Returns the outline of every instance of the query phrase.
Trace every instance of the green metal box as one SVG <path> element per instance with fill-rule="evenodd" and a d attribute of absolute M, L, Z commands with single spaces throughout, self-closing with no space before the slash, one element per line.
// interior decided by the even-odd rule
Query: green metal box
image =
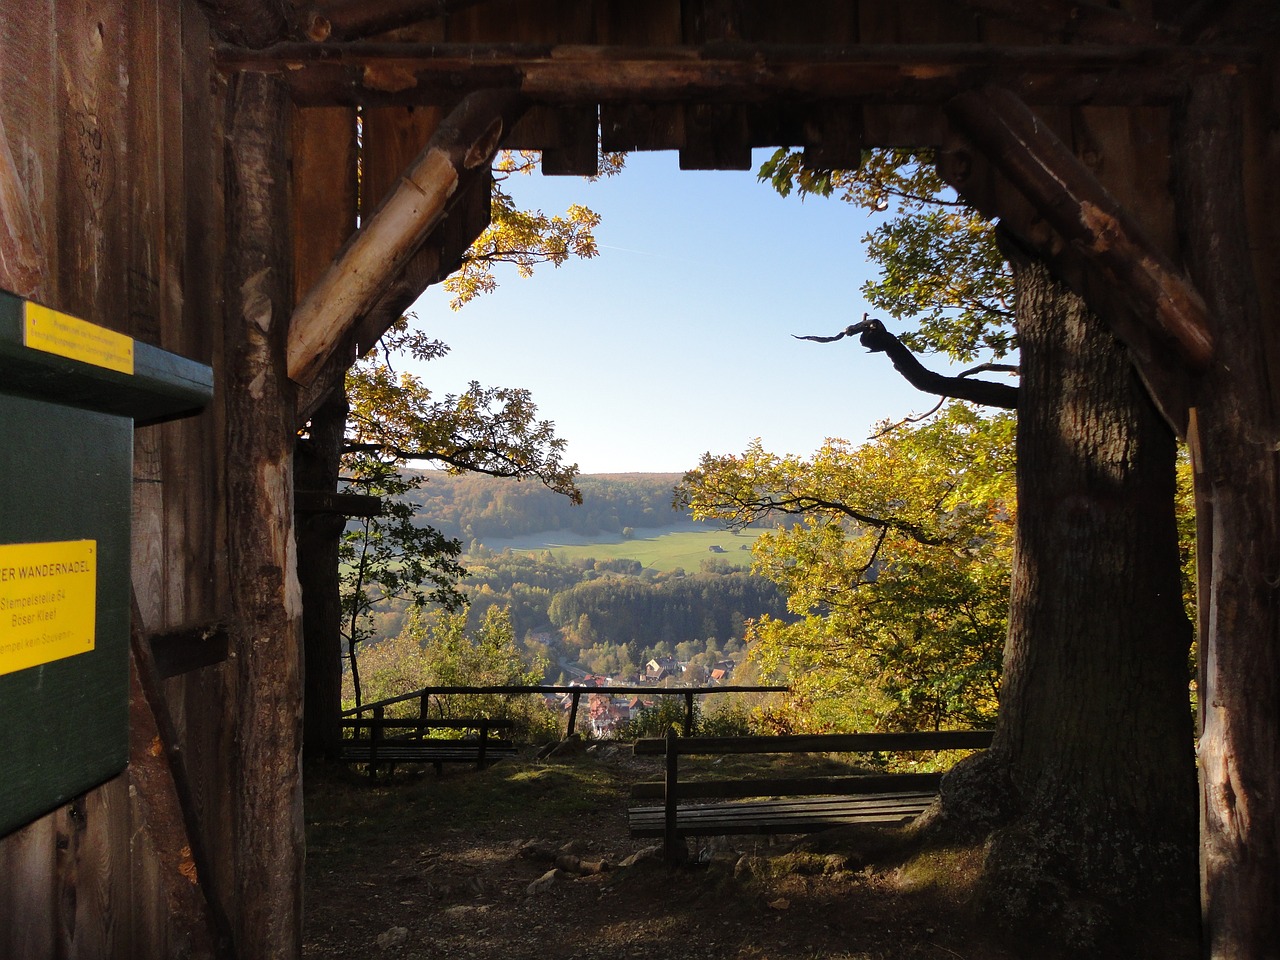
<path fill-rule="evenodd" d="M 0 291 L 0 728 L 6 732 L 0 747 L 0 836 L 118 774 L 127 765 L 128 747 L 132 448 L 134 421 L 152 421 L 197 412 L 213 396 L 210 368 Z"/>

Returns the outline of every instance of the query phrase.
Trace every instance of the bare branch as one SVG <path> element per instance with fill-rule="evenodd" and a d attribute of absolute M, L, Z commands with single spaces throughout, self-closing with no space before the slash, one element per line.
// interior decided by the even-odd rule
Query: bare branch
<path fill-rule="evenodd" d="M 886 353 L 899 373 L 913 386 L 925 393 L 1006 409 L 1016 409 L 1018 392 L 1015 386 L 987 381 L 969 379 L 969 374 L 984 369 L 996 370 L 1002 368 L 995 365 L 981 365 L 958 376 L 947 377 L 928 370 L 896 336 L 888 332 L 880 321 L 863 314 L 863 320 L 846 328 L 842 333 L 831 337 L 812 336 L 799 336 L 795 338 L 826 343 L 835 341 L 857 334 L 862 345 L 871 351 Z"/>

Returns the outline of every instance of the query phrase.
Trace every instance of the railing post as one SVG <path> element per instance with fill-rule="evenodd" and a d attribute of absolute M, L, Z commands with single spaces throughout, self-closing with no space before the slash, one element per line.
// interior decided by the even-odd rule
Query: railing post
<path fill-rule="evenodd" d="M 419 727 L 417 732 L 420 739 L 426 739 L 426 728 L 425 723 L 429 718 L 429 693 L 424 690 L 420 696 L 419 705 Z"/>
<path fill-rule="evenodd" d="M 376 779 L 376 767 L 378 760 L 379 746 L 384 736 L 384 727 L 385 709 L 381 705 L 373 708 L 373 719 L 371 729 L 371 735 L 369 769 L 370 780 Z"/>
<path fill-rule="evenodd" d="M 487 718 L 481 718 L 479 728 L 479 742 L 477 754 L 477 769 L 483 769 L 485 762 L 489 725 Z"/>
<path fill-rule="evenodd" d="M 576 690 L 571 693 L 571 707 L 566 734 L 566 739 L 571 736 L 574 732 L 579 703 L 580 691 Z"/>
<path fill-rule="evenodd" d="M 686 704 L 686 715 L 684 729 L 684 736 L 689 737 L 693 737 L 694 707 L 694 694 L 690 692 L 685 694 Z"/>
<path fill-rule="evenodd" d="M 678 784 L 678 739 L 675 731 L 669 729 L 666 736 L 664 792 L 664 834 L 663 847 L 664 857 L 668 865 L 674 866 L 682 860 L 682 850 L 677 832 Z"/>

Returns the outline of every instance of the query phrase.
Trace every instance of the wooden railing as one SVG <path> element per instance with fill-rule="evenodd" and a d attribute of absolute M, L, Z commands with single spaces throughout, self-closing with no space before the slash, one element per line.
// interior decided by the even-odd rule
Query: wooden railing
<path fill-rule="evenodd" d="M 570 711 L 565 736 L 569 736 L 575 730 L 580 700 L 583 695 L 683 696 L 685 700 L 684 736 L 692 736 L 693 730 L 695 699 L 700 696 L 733 693 L 788 692 L 787 686 L 738 685 L 684 687 L 622 686 L 589 687 L 573 685 L 511 685 L 506 686 L 431 686 L 398 696 L 369 703 L 344 711 L 341 715 L 343 720 L 360 719 L 365 713 L 414 700 L 418 701 L 418 717 L 426 719 L 429 715 L 430 697 L 437 697 L 437 706 L 441 697 L 452 695 L 483 694 L 506 695 L 535 694 L 569 694 L 571 698 Z"/>

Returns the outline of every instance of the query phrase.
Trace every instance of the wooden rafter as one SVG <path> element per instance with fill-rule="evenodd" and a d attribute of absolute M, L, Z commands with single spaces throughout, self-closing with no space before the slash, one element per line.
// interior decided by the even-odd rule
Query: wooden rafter
<path fill-rule="evenodd" d="M 725 41 L 696 46 L 624 46 L 525 44 L 436 44 L 368 42 L 341 44 L 282 43 L 260 51 L 223 45 L 217 52 L 218 64 L 226 72 L 259 71 L 278 73 L 288 82 L 295 100 L 303 104 L 405 105 L 456 100 L 460 92 L 485 88 L 510 88 L 539 103 L 639 102 L 766 103 L 781 100 L 841 100 L 874 103 L 942 103 L 961 92 L 985 84 L 1004 84 L 1032 103 L 1134 104 L 1172 101 L 1194 75 L 1236 72 L 1260 60 L 1260 52 L 1250 47 L 1150 45 L 995 46 L 979 44 L 857 45 L 760 44 Z"/>
<path fill-rule="evenodd" d="M 129 777 L 144 808 L 147 823 L 162 863 L 161 880 L 170 909 L 185 913 L 187 928 L 209 936 L 215 957 L 230 956 L 232 930 L 216 887 L 216 872 L 197 811 L 196 797 L 162 684 L 164 674 L 153 653 L 154 636 L 148 638 L 135 593 L 131 598 L 130 715 L 130 748 Z"/>
<path fill-rule="evenodd" d="M 279 41 L 286 35 L 287 23 L 284 13 L 284 4 L 270 0 L 198 0 L 213 31 L 226 42 L 240 44 L 250 48 L 260 48 Z"/>
<path fill-rule="evenodd" d="M 1030 200 L 1046 221 L 1122 290 L 1126 290 L 1139 320 L 1157 337 L 1168 342 L 1192 371 L 1206 370 L 1213 358 L 1214 347 L 1208 309 L 1199 293 L 1066 145 L 1013 93 L 996 87 L 962 94 L 948 106 L 948 114 L 959 130 Z"/>
<path fill-rule="evenodd" d="M 1000 18 L 1033 29 L 1046 36 L 1095 43 L 1145 44 L 1177 41 L 1179 32 L 1171 26 L 1138 17 L 1128 11 L 1085 0 L 964 0 L 966 6 L 977 12 Z"/>
<path fill-rule="evenodd" d="M 336 40 L 354 40 L 373 36 L 427 20 L 445 17 L 454 12 L 476 4 L 482 0 L 335 0 L 309 5 L 298 17 L 296 33 L 313 41 Z"/>
<path fill-rule="evenodd" d="M 326 272 L 296 308 L 290 326 L 288 346 L 288 370 L 290 378 L 301 385 L 309 382 L 334 350 L 361 323 L 443 217 L 466 172 L 487 166 L 518 109 L 517 99 L 509 93 L 486 92 L 469 95 L 443 123 L 366 224 L 344 246 Z"/>

